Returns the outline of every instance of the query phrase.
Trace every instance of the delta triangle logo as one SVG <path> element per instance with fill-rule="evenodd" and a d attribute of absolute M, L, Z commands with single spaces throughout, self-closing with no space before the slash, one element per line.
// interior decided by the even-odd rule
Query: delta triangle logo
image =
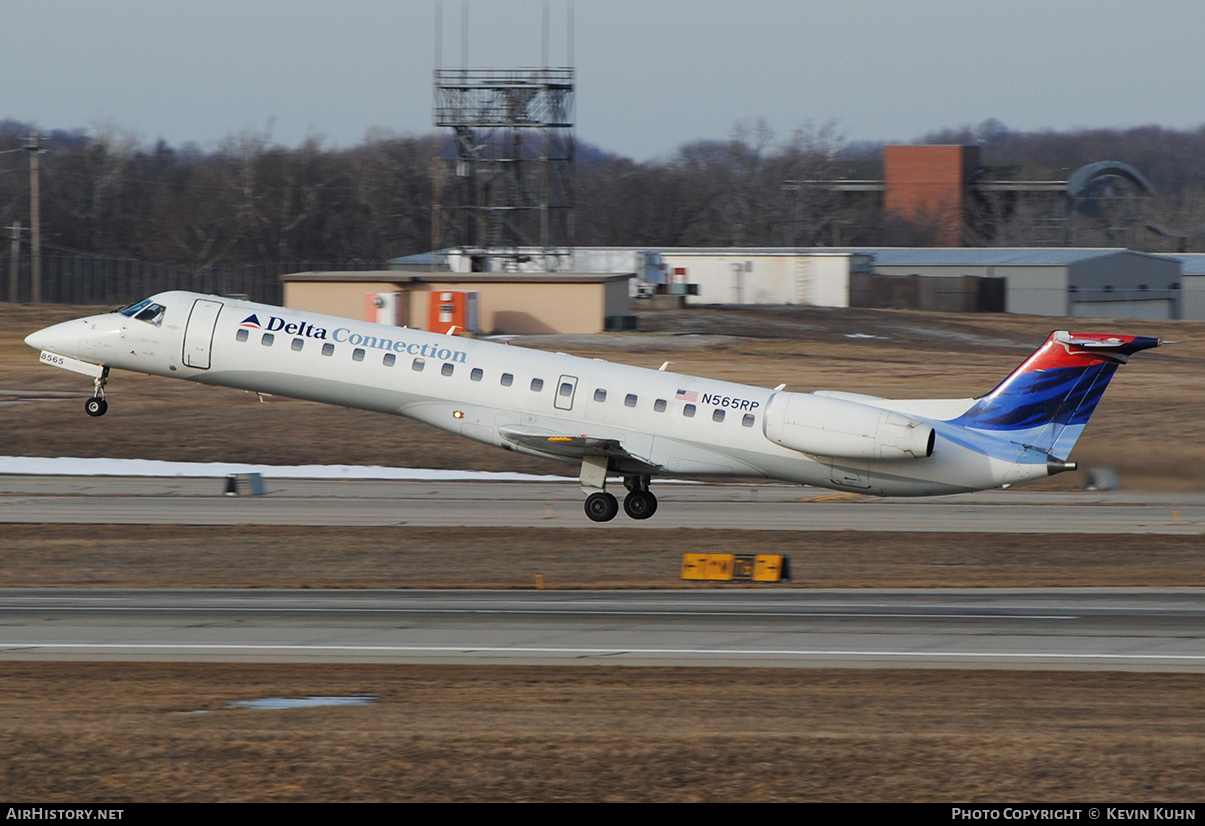
<path fill-rule="evenodd" d="M 253 313 L 242 321 L 239 326 L 257 329 L 262 329 L 261 324 L 256 314 Z"/>

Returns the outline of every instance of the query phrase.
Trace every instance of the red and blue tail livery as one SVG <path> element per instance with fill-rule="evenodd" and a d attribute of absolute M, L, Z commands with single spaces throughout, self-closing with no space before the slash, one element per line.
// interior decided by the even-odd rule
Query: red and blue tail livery
<path fill-rule="evenodd" d="M 982 431 L 994 431 L 1016 443 L 1020 443 L 1060 460 L 1066 459 L 1105 391 L 1116 370 L 1134 353 L 1160 346 L 1158 338 L 1101 334 L 1077 334 L 1056 330 L 1043 345 L 992 391 L 979 399 L 964 413 L 949 423 Z"/>
<path fill-rule="evenodd" d="M 916 496 L 957 493 L 1016 484 L 1073 468 L 1069 454 L 1119 366 L 1136 353 L 1161 345 L 1151 337 L 1056 332 L 990 393 L 978 398 L 896 400 L 839 391 L 786 392 L 784 384 L 771 389 L 500 344 L 250 303 L 235 299 L 172 290 L 120 311 L 67 322 L 30 334 L 25 342 L 41 351 L 41 362 L 92 377 L 94 390 L 84 407 L 94 417 L 106 413 L 105 388 L 113 368 L 397 415 L 505 449 L 572 465 L 579 479 L 588 518 L 599 523 L 615 518 L 620 506 L 607 484 L 622 479 L 624 512 L 633 519 L 649 519 L 658 508 L 650 483 L 655 477 L 742 477 L 770 479 L 875 495 Z"/>

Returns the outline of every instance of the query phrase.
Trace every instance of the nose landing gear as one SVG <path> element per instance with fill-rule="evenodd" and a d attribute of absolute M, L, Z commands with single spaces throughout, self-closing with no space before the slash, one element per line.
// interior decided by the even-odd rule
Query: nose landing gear
<path fill-rule="evenodd" d="M 109 369 L 106 365 L 102 370 L 100 376 L 94 379 L 94 395 L 85 402 L 85 411 L 89 416 L 96 417 L 102 416 L 108 411 L 108 404 L 105 398 L 104 391 L 104 387 L 107 383 Z"/>

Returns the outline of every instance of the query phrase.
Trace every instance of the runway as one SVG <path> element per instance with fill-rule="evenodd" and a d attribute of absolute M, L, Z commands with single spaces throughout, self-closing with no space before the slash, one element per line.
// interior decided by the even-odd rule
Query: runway
<path fill-rule="evenodd" d="M 419 663 L 667 666 L 964 668 L 1205 671 L 1205 589 L 1086 589 L 837 591 L 749 590 L 536 592 L 424 591 L 154 591 L 9 589 L 0 591 L 0 659 Z"/>
<path fill-rule="evenodd" d="M 868 497 L 779 484 L 663 484 L 655 487 L 661 504 L 654 518 L 639 522 L 623 517 L 602 525 L 589 522 L 582 512 L 583 496 L 575 482 L 405 481 L 265 479 L 265 496 L 223 496 L 224 479 L 171 477 L 72 477 L 4 475 L 0 477 L 0 523 L 371 526 L 475 527 L 592 527 L 601 530 L 635 530 L 659 528 L 718 528 L 747 530 L 832 531 L 1135 534 L 1197 535 L 1205 531 L 1205 496 L 1196 493 L 1090 492 L 1028 492 L 1022 489 L 918 499 Z"/>
<path fill-rule="evenodd" d="M 506 663 L 695 666 L 1021 668 L 1205 671 L 1205 589 L 812 590 L 738 588 L 671 591 L 518 591 L 0 590 L 0 659 L 250 661 L 502 664 Z M 641 531 L 653 528 L 724 528 L 746 530 L 1200 535 L 1205 524 L 1205 496 L 1190 493 L 997 491 L 931 499 L 874 499 L 783 485 L 665 484 L 658 487 L 662 505 L 653 520 L 591 524 L 581 511 L 582 495 L 574 482 L 410 481 L 267 479 L 264 496 L 224 496 L 224 479 L 204 478 L 2 476 L 0 480 L 0 522 L 11 523 L 519 527 Z"/>

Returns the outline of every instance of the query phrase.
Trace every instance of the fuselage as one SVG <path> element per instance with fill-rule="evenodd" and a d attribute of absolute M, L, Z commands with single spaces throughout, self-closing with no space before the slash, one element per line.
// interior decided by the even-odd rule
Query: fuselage
<path fill-rule="evenodd" d="M 984 450 L 984 437 L 969 438 L 967 428 L 951 423 L 974 403 L 973 399 L 894 401 L 850 394 L 794 393 L 455 336 L 449 336 L 174 290 L 159 294 L 123 313 L 106 313 L 59 324 L 28 336 L 27 343 L 45 352 L 113 368 L 408 417 L 480 442 L 574 464 L 582 463 L 582 454 L 569 448 L 578 436 L 611 446 L 602 454 L 610 474 L 717 476 L 764 478 L 880 495 L 933 495 L 988 488 L 1047 476 L 1046 456 L 1024 445 L 997 440 Z"/>

